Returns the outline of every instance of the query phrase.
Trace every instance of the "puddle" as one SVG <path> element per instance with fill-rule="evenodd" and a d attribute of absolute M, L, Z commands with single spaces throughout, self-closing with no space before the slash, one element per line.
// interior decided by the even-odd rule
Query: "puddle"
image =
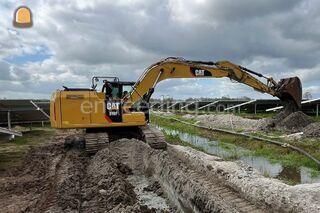
<path fill-rule="evenodd" d="M 130 183 L 134 186 L 134 191 L 136 194 L 140 204 L 146 206 L 151 209 L 155 209 L 156 212 L 170 212 L 170 208 L 167 203 L 166 199 L 157 195 L 157 194 L 151 191 L 144 190 L 144 188 L 151 185 L 151 181 L 146 177 L 142 175 L 132 175 L 127 178 Z"/>
<path fill-rule="evenodd" d="M 187 142 L 197 147 L 202 148 L 206 152 L 220 157 L 226 159 L 238 159 L 242 161 L 251 166 L 259 171 L 264 175 L 270 177 L 285 180 L 289 180 L 295 183 L 320 183 L 320 175 L 316 176 L 317 177 L 312 176 L 312 169 L 304 167 L 296 168 L 291 168 L 286 167 L 279 163 L 272 163 L 267 159 L 263 157 L 250 155 L 251 151 L 233 144 L 216 141 L 211 140 L 207 138 L 191 134 L 158 126 L 155 126 L 159 129 L 170 135 L 177 136 L 183 141 Z M 245 156 L 241 155 L 245 154 Z"/>

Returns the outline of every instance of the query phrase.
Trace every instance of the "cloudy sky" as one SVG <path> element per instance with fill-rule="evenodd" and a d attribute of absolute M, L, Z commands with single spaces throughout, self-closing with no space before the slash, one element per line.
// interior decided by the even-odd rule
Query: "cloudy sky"
<path fill-rule="evenodd" d="M 169 56 L 179 56 L 189 59 L 218 61 L 219 60 L 229 60 L 276 79 L 292 76 L 299 76 L 303 83 L 304 92 L 309 91 L 315 99 L 320 96 L 320 0 L 244 0 L 240 1 L 228 0 L 101 0 L 28 0 L 22 1 L 8 0 L 0 2 L 0 98 L 49 98 L 51 93 L 63 85 L 74 87 L 89 87 L 92 75 L 118 76 L 123 80 L 136 80 L 148 65 Z M 258 93 L 244 85 L 232 83 L 227 79 L 198 80 L 186 79 L 162 81 L 157 87 L 155 96 L 168 95 L 178 98 L 199 97 L 219 97 L 226 95 L 233 97 L 247 96 L 257 98 L 268 98 L 268 95 Z M 20 5 L 26 5 L 32 10 L 34 25 L 29 29 L 17 29 L 12 26 L 13 12 Z"/>

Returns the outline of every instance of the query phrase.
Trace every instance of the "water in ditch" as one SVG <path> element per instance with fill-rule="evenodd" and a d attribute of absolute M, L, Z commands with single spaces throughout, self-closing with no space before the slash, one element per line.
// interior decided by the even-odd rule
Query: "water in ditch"
<path fill-rule="evenodd" d="M 158 126 L 155 126 L 159 129 L 163 131 L 167 134 L 179 137 L 181 141 L 182 140 L 202 149 L 206 152 L 220 157 L 224 159 L 235 159 L 240 160 L 251 166 L 259 171 L 264 175 L 270 177 L 284 180 L 288 180 L 294 183 L 320 183 L 320 175 L 316 176 L 312 175 L 312 169 L 305 167 L 291 168 L 293 167 L 286 167 L 279 163 L 272 163 L 266 158 L 258 156 L 250 155 L 251 151 L 247 149 L 238 146 L 234 144 L 220 142 L 211 140 L 207 138 L 187 133 Z"/>
<path fill-rule="evenodd" d="M 155 210 L 155 212 L 170 212 L 170 208 L 168 204 L 167 203 L 166 199 L 158 195 L 154 192 L 146 189 L 151 184 L 151 180 L 148 178 L 142 175 L 131 175 L 128 177 L 128 181 L 134 186 L 134 190 L 141 205 L 144 205 L 151 209 Z"/>

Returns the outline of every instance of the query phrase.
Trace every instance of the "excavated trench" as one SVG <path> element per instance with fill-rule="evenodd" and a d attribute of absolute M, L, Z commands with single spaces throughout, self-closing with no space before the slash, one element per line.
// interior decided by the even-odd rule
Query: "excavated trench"
<path fill-rule="evenodd" d="M 218 157 L 211 156 L 187 147 L 169 145 L 166 151 L 152 149 L 142 141 L 125 139 L 110 143 L 107 148 L 101 150 L 94 156 L 89 157 L 77 150 L 63 148 L 63 142 L 66 135 L 58 135 L 52 139 L 53 143 L 31 151 L 21 168 L 0 177 L 0 204 L 1 212 L 320 212 L 320 184 L 305 184 L 294 186 L 287 185 L 277 180 L 264 177 L 253 168 L 240 163 L 225 161 Z"/>
<path fill-rule="evenodd" d="M 122 140 L 111 144 L 109 149 L 112 149 L 123 163 L 133 170 L 133 174 L 143 174 L 148 176 L 159 182 L 162 187 L 169 202 L 182 212 L 315 212 L 320 211 L 320 194 L 319 183 L 290 186 L 274 179 L 264 177 L 253 168 L 244 164 L 227 161 L 224 161 L 220 158 L 208 155 L 190 148 L 181 146 L 169 145 L 167 151 L 153 150 L 141 141 L 129 140 Z"/>
<path fill-rule="evenodd" d="M 121 160 L 127 166 L 132 169 L 134 175 L 143 175 L 160 183 L 162 189 L 171 206 L 174 206 L 175 211 L 184 212 L 246 212 L 265 212 L 264 208 L 257 207 L 245 199 L 239 194 L 231 188 L 223 185 L 222 181 L 209 176 L 203 171 L 211 168 L 204 165 L 193 165 L 184 154 L 184 147 L 169 146 L 167 151 L 154 150 L 144 143 L 140 141 L 123 139 L 119 141 L 111 143 L 110 148 L 98 153 L 100 155 L 111 149 Z"/>

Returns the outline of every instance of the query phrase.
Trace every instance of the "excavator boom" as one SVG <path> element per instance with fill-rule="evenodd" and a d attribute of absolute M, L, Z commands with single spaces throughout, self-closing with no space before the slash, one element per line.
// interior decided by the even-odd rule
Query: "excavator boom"
<path fill-rule="evenodd" d="M 133 87 L 133 91 L 126 97 L 126 101 L 133 104 L 142 99 L 148 102 L 156 84 L 163 80 L 173 78 L 218 78 L 227 77 L 234 81 L 245 84 L 260 92 L 269 94 L 276 97 L 289 104 L 294 104 L 294 108 L 298 109 L 301 105 L 301 97 L 302 92 L 301 83 L 298 77 L 282 79 L 277 83 L 272 79 L 241 66 L 232 63 L 227 61 L 212 62 L 192 61 L 179 58 L 175 58 L 171 57 L 156 63 L 147 68 L 143 74 Z M 267 83 L 264 83 L 252 75 L 255 75 L 266 79 Z"/>

